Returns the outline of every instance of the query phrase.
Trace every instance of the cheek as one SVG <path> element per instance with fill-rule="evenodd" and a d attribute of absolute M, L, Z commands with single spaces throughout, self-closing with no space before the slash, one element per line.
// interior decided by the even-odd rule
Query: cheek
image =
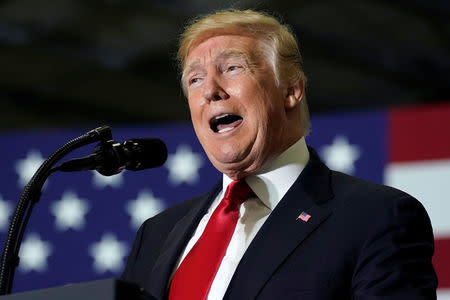
<path fill-rule="evenodd" d="M 278 120 L 284 113 L 284 100 L 283 91 L 279 88 L 273 85 L 274 84 L 270 82 L 263 86 L 260 87 L 261 91 L 261 97 L 262 101 L 261 106 L 263 106 L 265 110 L 269 117 L 267 121 L 271 121 Z"/>
<path fill-rule="evenodd" d="M 191 116 L 192 122 L 195 124 L 201 121 L 203 108 L 204 106 L 204 100 L 203 102 L 201 101 L 203 100 L 192 97 L 190 97 L 188 101 L 189 108 Z"/>
<path fill-rule="evenodd" d="M 262 89 L 260 90 L 257 90 L 250 101 L 255 117 L 258 117 L 259 121 L 263 124 L 267 124 L 274 117 L 276 112 L 276 108 L 273 103 L 274 99 L 271 99 L 269 95 Z"/>
<path fill-rule="evenodd" d="M 231 84 L 225 88 L 226 93 L 232 97 L 239 98 L 237 99 L 241 99 L 246 96 L 247 96 L 248 91 L 245 87 L 241 82 L 237 82 L 233 84 Z"/>

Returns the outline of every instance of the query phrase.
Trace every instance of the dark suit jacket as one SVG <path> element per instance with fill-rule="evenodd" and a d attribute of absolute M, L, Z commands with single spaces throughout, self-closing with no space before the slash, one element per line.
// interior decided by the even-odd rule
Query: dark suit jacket
<path fill-rule="evenodd" d="M 224 299 L 318 299 L 436 299 L 437 280 L 431 261 L 434 249 L 433 235 L 429 218 L 422 205 L 412 197 L 396 189 L 370 183 L 329 169 L 322 163 L 314 152 L 310 150 L 311 158 L 299 177 L 270 215 L 246 251 L 237 268 L 226 293 Z M 210 192 L 172 207 L 145 222 L 139 230 L 122 278 L 138 283 L 158 299 L 166 299 L 169 278 L 183 250 L 212 201 L 222 187 L 220 181 Z M 312 216 L 307 223 L 296 219 L 303 210 Z"/>

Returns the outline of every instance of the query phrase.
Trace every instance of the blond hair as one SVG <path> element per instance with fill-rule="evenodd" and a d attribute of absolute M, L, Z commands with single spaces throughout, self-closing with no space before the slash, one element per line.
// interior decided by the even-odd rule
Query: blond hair
<path fill-rule="evenodd" d="M 181 36 L 177 56 L 179 67 L 182 74 L 182 83 L 184 93 L 185 87 L 183 81 L 183 71 L 185 66 L 186 58 L 191 50 L 202 42 L 214 36 L 229 34 L 235 34 L 254 37 L 260 41 L 260 46 L 275 75 L 276 84 L 278 85 L 282 82 L 289 84 L 302 80 L 306 83 L 306 77 L 303 70 L 303 62 L 295 36 L 287 25 L 282 24 L 275 18 L 267 14 L 250 10 L 226 10 L 221 11 L 194 19 L 187 25 Z M 309 113 L 305 95 L 304 94 L 300 105 L 302 130 L 304 137 L 308 134 L 310 126 Z"/>

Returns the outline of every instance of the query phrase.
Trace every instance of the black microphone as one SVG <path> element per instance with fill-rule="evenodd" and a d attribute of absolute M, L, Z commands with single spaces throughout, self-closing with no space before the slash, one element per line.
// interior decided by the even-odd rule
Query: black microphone
<path fill-rule="evenodd" d="M 94 149 L 94 153 L 82 158 L 73 159 L 63 163 L 54 170 L 65 171 L 96 170 L 103 175 L 108 176 L 120 173 L 123 169 L 137 171 L 161 166 L 167 159 L 167 149 L 165 144 L 160 139 L 152 138 L 134 138 L 121 143 L 111 140 L 99 143 Z"/>

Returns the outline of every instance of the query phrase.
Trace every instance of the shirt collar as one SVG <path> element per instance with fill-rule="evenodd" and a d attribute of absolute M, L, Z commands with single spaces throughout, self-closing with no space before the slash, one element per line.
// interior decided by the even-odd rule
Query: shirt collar
<path fill-rule="evenodd" d="M 283 197 L 303 170 L 309 159 L 309 155 L 304 136 L 273 160 L 262 170 L 256 174 L 244 178 L 252 190 L 262 202 L 266 206 L 270 209 L 273 210 L 278 203 Z M 223 177 L 223 192 L 226 188 L 233 180 L 224 174 Z"/>

